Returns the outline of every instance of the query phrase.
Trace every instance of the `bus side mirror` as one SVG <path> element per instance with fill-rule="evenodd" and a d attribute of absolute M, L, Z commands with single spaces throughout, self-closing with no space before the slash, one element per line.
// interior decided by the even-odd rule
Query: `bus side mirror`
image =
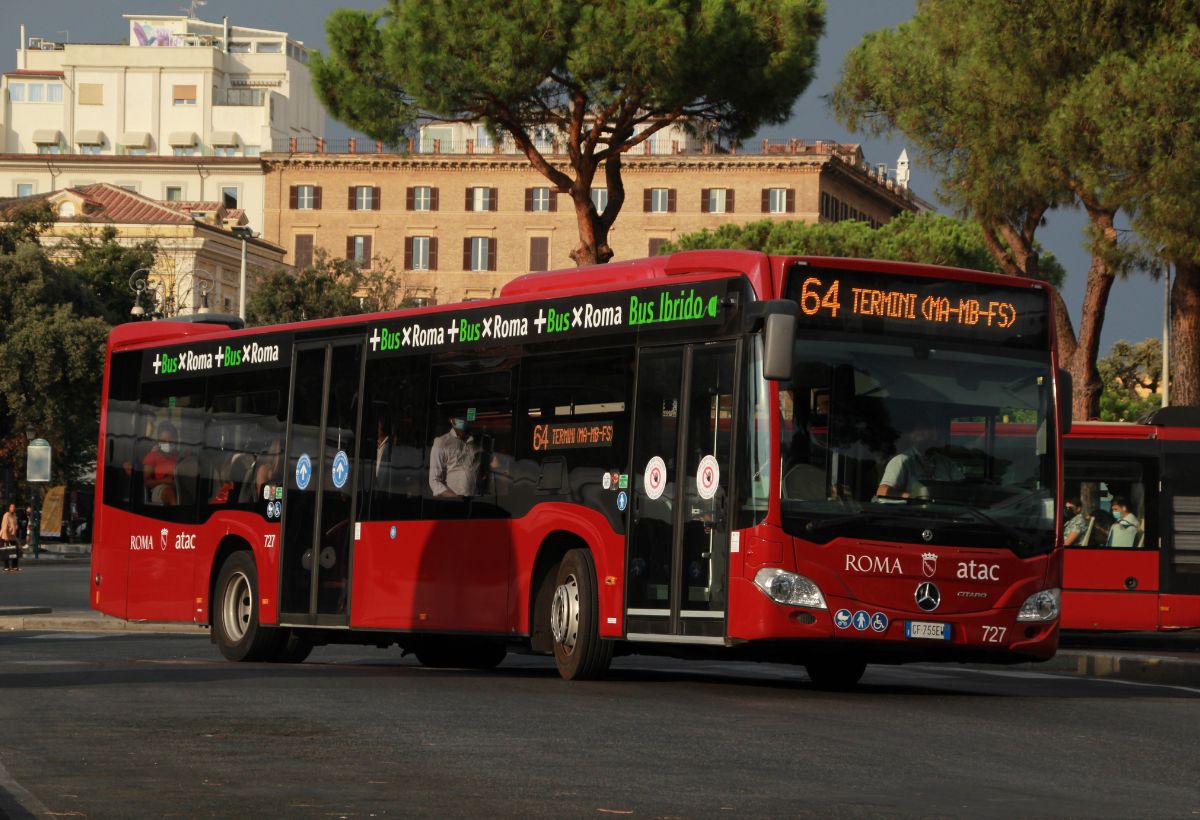
<path fill-rule="evenodd" d="M 792 377 L 794 337 L 798 306 L 794 301 L 782 299 L 751 303 L 744 314 L 745 330 L 755 332 L 762 328 L 764 353 L 763 374 L 767 380 L 786 380 Z"/>
<path fill-rule="evenodd" d="M 1073 400 L 1073 384 L 1071 375 L 1066 369 L 1058 369 L 1057 374 L 1057 393 L 1061 431 L 1061 436 L 1069 433 L 1071 429 Z"/>

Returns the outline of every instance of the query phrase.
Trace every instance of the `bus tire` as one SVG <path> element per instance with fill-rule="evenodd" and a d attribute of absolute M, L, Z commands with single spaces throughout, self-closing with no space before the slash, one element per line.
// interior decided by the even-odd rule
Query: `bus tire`
<path fill-rule="evenodd" d="M 479 638 L 445 637 L 424 642 L 413 652 L 423 666 L 434 668 L 459 668 L 483 670 L 495 668 L 503 661 L 507 654 L 507 647 L 505 641 L 499 639 Z"/>
<path fill-rule="evenodd" d="M 227 557 L 219 572 L 214 603 L 213 638 L 223 656 L 231 661 L 259 661 L 273 659 L 286 639 L 286 631 L 260 624 L 257 570 L 253 559 L 248 551 L 237 551 Z"/>
<path fill-rule="evenodd" d="M 852 688 L 858 684 L 864 673 L 867 665 L 865 661 L 857 659 L 836 658 L 810 662 L 804 666 L 809 677 L 817 689 L 832 691 L 844 690 Z"/>
<path fill-rule="evenodd" d="M 583 680 L 601 678 L 609 667 L 613 652 L 613 643 L 600 638 L 599 631 L 599 611 L 597 575 L 590 551 L 583 549 L 573 549 L 566 553 L 558 567 L 550 617 L 555 663 L 561 677 L 567 680 Z"/>
<path fill-rule="evenodd" d="M 312 641 L 305 636 L 293 629 L 287 629 L 286 638 L 279 642 L 279 646 L 273 657 L 268 659 L 273 662 L 284 663 L 302 663 L 309 655 L 314 647 Z"/>

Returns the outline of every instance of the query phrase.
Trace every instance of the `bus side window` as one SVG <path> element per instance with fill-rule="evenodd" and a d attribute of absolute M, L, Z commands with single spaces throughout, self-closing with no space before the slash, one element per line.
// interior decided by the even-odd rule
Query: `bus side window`
<path fill-rule="evenodd" d="M 143 384 L 139 409 L 139 437 L 135 443 L 131 469 L 134 490 L 132 504 L 146 514 L 166 520 L 191 523 L 196 521 L 196 503 L 205 425 L 204 395 L 205 385 L 203 378 Z"/>
<path fill-rule="evenodd" d="M 427 401 L 430 360 L 428 356 L 408 356 L 367 360 L 363 415 L 358 457 L 359 473 L 358 520 L 415 520 L 421 517 L 421 501 L 425 477 L 424 458 L 427 434 Z"/>
<path fill-rule="evenodd" d="M 138 414 L 137 395 L 141 355 L 139 351 L 113 354 L 110 368 L 105 447 L 104 503 L 111 506 L 128 507 L 132 500 Z"/>

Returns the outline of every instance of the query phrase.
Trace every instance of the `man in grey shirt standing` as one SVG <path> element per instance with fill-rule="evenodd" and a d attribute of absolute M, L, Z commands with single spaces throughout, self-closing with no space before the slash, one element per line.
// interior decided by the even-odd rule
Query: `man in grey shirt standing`
<path fill-rule="evenodd" d="M 475 494 L 481 459 L 481 451 L 470 434 L 465 416 L 454 416 L 450 418 L 451 429 L 433 441 L 430 460 L 429 483 L 434 495 L 441 497 L 469 497 Z"/>

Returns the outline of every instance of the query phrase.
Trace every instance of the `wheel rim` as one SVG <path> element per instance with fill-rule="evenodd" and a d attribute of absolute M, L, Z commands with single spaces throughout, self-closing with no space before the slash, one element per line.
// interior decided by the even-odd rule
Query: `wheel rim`
<path fill-rule="evenodd" d="M 574 575 L 569 575 L 556 590 L 552 601 L 551 629 L 555 642 L 569 652 L 575 648 L 579 630 L 579 585 Z"/>
<path fill-rule="evenodd" d="M 235 643 L 240 642 L 247 633 L 253 613 L 253 601 L 250 581 L 246 574 L 239 571 L 231 576 L 226 586 L 222 604 L 223 616 L 223 625 L 228 637 Z"/>

